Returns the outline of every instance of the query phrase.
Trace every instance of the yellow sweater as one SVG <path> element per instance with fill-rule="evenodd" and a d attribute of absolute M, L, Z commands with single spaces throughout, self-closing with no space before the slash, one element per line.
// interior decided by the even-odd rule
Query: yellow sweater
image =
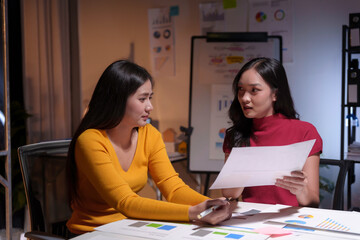
<path fill-rule="evenodd" d="M 77 191 L 78 197 L 72 201 L 73 214 L 67 224 L 71 232 L 78 234 L 91 231 L 95 227 L 118 220 L 129 218 L 149 219 L 173 221 L 188 221 L 188 210 L 190 205 L 196 205 L 208 198 L 193 190 L 179 178 L 168 158 L 161 134 L 152 125 L 148 124 L 138 129 L 138 139 L 135 154 L 130 167 L 126 172 L 122 169 L 115 152 L 104 130 L 89 129 L 80 135 L 75 145 L 75 157 L 77 166 L 78 180 Z M 140 197 L 136 193 L 146 185 L 148 177 L 148 172 L 168 202 Z"/>

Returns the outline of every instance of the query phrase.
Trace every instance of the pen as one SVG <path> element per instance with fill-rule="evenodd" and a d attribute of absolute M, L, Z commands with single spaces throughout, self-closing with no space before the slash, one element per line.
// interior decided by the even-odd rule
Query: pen
<path fill-rule="evenodd" d="M 200 219 L 206 216 L 214 211 L 220 207 L 222 205 L 216 205 L 214 206 L 213 206 L 205 210 L 199 214 L 197 216 L 198 219 Z M 230 202 L 231 201 L 238 201 L 238 199 L 236 199 L 229 197 L 231 198 L 226 198 L 226 201 Z"/>
<path fill-rule="evenodd" d="M 199 214 L 197 215 L 198 219 L 200 219 L 206 216 L 217 209 L 218 207 L 219 209 L 220 205 L 217 205 L 213 206 L 205 210 Z"/>

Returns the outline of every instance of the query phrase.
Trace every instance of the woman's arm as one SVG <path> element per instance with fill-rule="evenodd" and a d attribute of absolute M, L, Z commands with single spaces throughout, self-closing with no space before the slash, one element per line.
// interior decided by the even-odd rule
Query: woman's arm
<path fill-rule="evenodd" d="M 216 224 L 231 217 L 232 211 L 236 206 L 236 201 L 229 202 L 224 199 L 226 198 L 210 199 L 204 196 L 192 189 L 181 180 L 172 165 L 169 159 L 162 139 L 160 133 L 154 130 L 152 134 L 152 140 L 148 150 L 152 153 L 149 156 L 149 171 L 153 179 L 157 186 L 161 191 L 164 197 L 170 202 L 181 204 L 190 205 L 188 211 L 188 216 L 190 221 L 202 222 L 205 223 Z M 203 218 L 198 218 L 199 214 L 212 206 L 221 206 Z"/>
<path fill-rule="evenodd" d="M 319 173 L 320 153 L 316 153 L 308 157 L 306 161 L 302 171 L 295 171 L 291 173 L 291 176 L 286 176 L 281 179 L 277 179 L 275 186 L 281 187 L 288 190 L 297 197 L 297 200 L 300 206 L 318 207 L 319 201 Z"/>
<path fill-rule="evenodd" d="M 231 198 L 235 199 L 239 198 L 242 193 L 244 189 L 243 187 L 239 188 L 232 188 L 222 189 L 221 192 L 222 190 L 222 195 L 227 198 Z M 225 162 L 226 162 L 229 156 L 229 153 L 225 153 Z"/>
<path fill-rule="evenodd" d="M 148 144 L 147 148 L 150 153 L 149 155 L 148 162 L 149 172 L 154 182 L 165 198 L 169 202 L 190 205 L 196 205 L 208 199 L 209 198 L 192 189 L 181 179 L 170 161 L 163 141 L 161 135 L 155 128 L 151 127 L 151 133 L 149 133 L 151 137 L 151 141 L 147 140 Z"/>

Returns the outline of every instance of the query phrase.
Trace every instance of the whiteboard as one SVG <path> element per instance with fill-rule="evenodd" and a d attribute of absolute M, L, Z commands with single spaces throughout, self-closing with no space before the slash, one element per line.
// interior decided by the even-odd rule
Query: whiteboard
<path fill-rule="evenodd" d="M 188 150 L 188 168 L 190 172 L 207 172 L 205 173 L 219 172 L 224 164 L 224 154 L 222 151 L 222 145 L 225 133 L 225 129 L 230 126 L 229 120 L 227 116 L 227 111 L 233 99 L 231 86 L 235 76 L 243 65 L 251 59 L 258 57 L 271 57 L 282 61 L 282 41 L 280 36 L 267 36 L 266 33 L 247 33 L 217 33 L 216 35 L 200 36 L 193 36 L 191 44 L 190 90 L 189 98 L 189 118 L 188 129 L 192 129 L 189 139 Z"/>

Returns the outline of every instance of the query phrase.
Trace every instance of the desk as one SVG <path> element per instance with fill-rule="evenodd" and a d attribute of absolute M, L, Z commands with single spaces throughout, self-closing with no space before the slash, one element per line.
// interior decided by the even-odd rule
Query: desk
<path fill-rule="evenodd" d="M 72 239 L 77 240 L 123 240 L 144 240 L 144 238 L 137 237 L 125 235 L 110 233 L 103 232 L 97 231 L 96 231 L 84 234 Z"/>
<path fill-rule="evenodd" d="M 96 229 L 96 231 L 73 238 L 75 240 L 82 240 L 86 239 L 97 240 L 101 239 L 104 240 L 127 239 L 133 240 L 148 239 L 191 239 L 195 240 L 206 239 L 220 240 L 247 239 L 274 239 L 279 240 L 302 239 L 334 240 L 337 239 L 360 239 L 360 213 L 356 212 L 341 211 L 310 208 L 299 208 L 282 205 L 259 204 L 239 202 L 238 207 L 235 211 L 232 218 L 216 226 L 204 226 L 200 227 L 196 225 L 170 222 L 163 222 L 148 220 L 135 220 L 127 219 L 104 225 Z"/>

